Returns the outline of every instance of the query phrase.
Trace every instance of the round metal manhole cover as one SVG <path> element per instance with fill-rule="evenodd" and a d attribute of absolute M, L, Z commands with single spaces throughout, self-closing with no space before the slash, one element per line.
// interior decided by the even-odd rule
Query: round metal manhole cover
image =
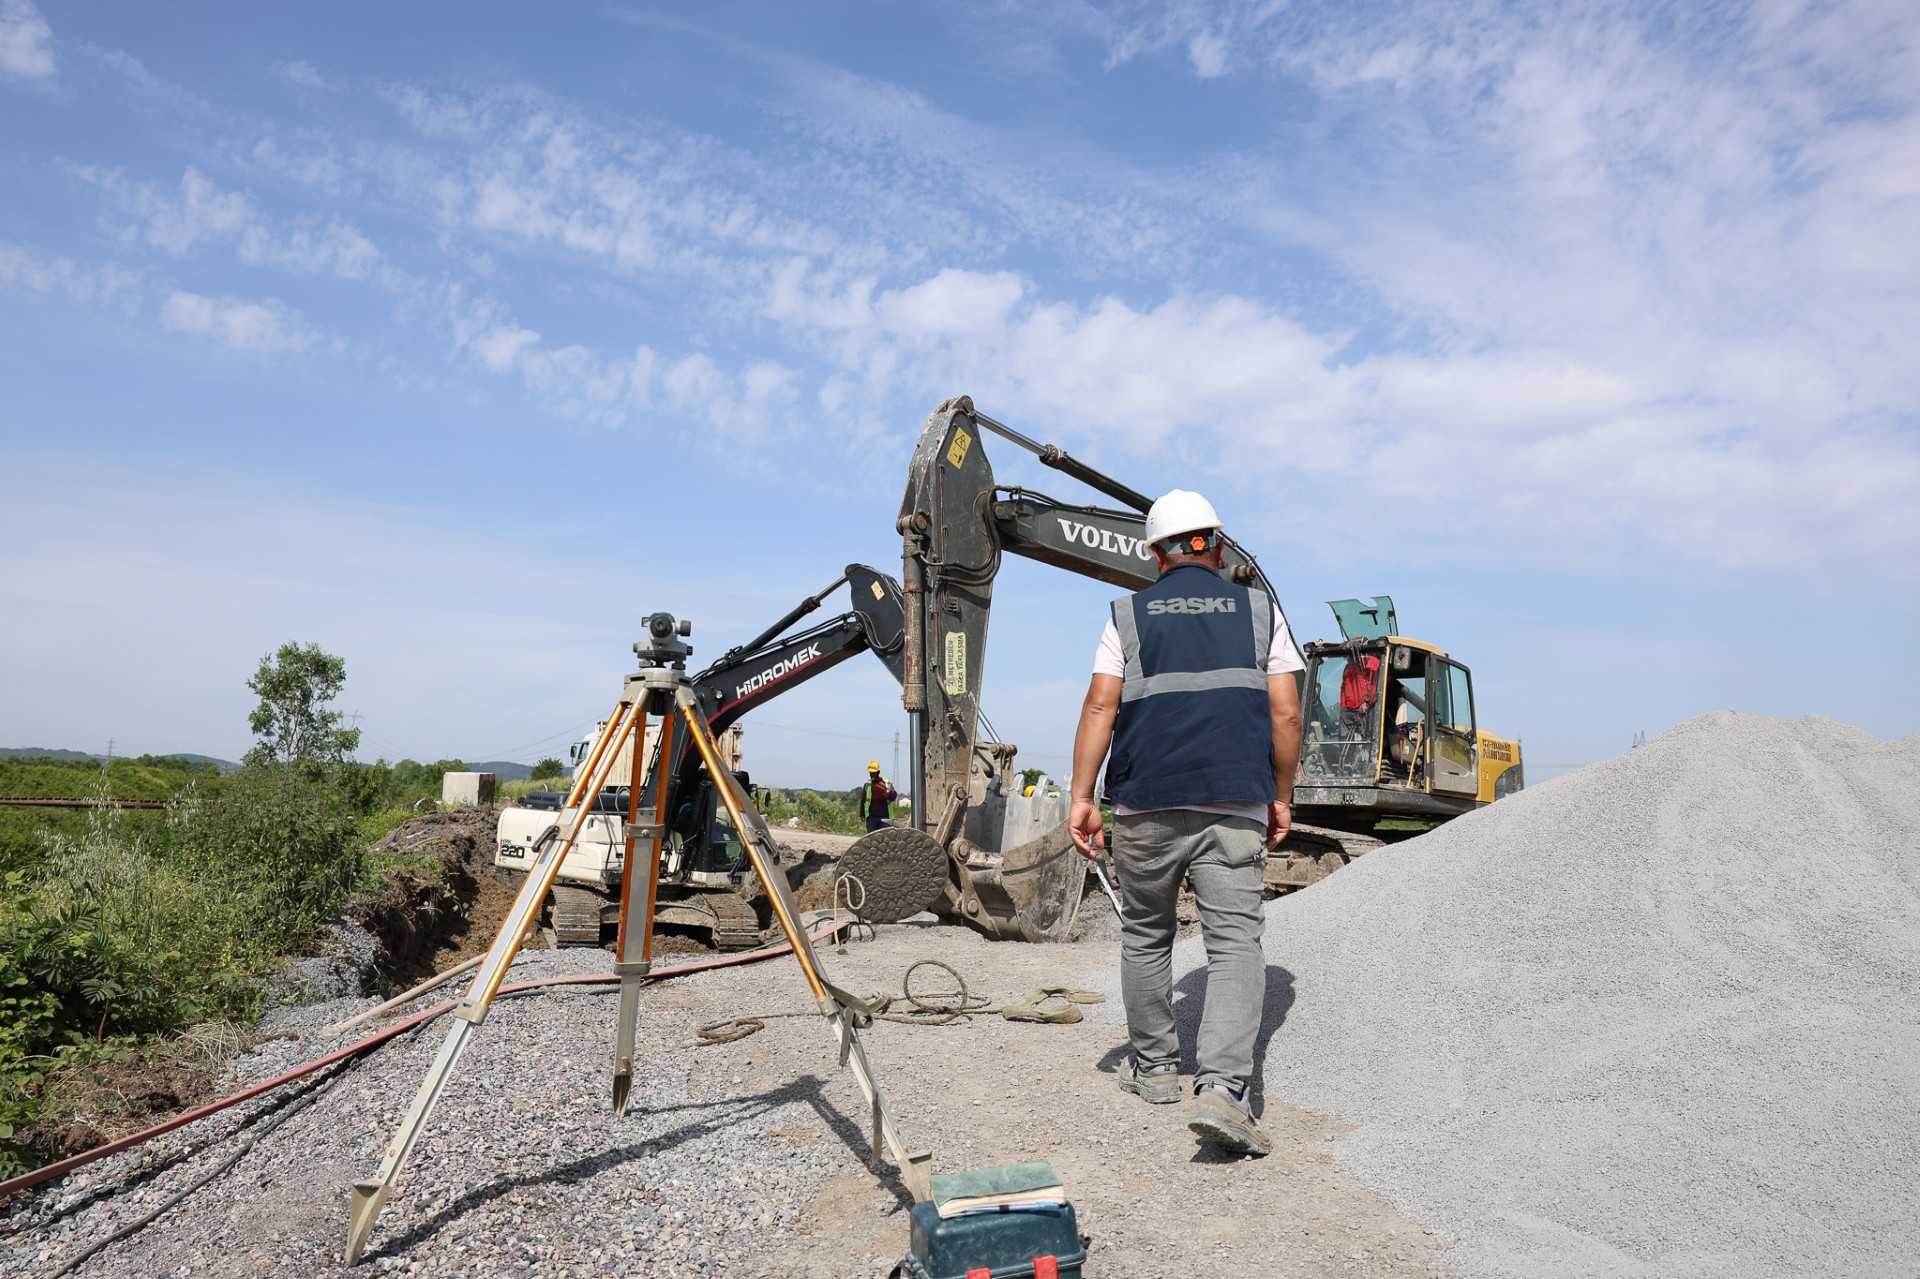
<path fill-rule="evenodd" d="M 857 840 L 842 856 L 836 873 L 855 877 L 860 886 L 852 891 L 857 915 L 870 922 L 899 922 L 932 906 L 947 886 L 947 856 L 935 839 L 924 832 L 905 828 L 882 828 Z"/>

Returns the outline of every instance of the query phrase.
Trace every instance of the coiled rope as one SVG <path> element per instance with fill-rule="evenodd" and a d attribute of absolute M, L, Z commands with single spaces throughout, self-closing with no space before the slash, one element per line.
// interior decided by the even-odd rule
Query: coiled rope
<path fill-rule="evenodd" d="M 972 1015 L 997 1014 L 1009 1020 L 1069 1024 L 1083 1020 L 1078 1005 L 1101 1003 L 1104 997 L 1096 992 L 1053 986 L 1038 988 L 1023 999 L 1000 1005 L 973 993 L 960 971 L 944 961 L 923 958 L 909 966 L 903 975 L 900 994 L 880 993 L 863 1000 L 872 1019 L 916 1026 L 943 1026 Z M 817 1009 L 798 1011 L 775 1011 L 727 1018 L 703 1024 L 695 1029 L 695 1038 L 678 1046 L 688 1048 L 735 1042 L 763 1030 L 769 1020 L 819 1017 Z M 914 975 L 924 969 L 939 970 L 951 980 L 937 989 L 916 988 Z"/>

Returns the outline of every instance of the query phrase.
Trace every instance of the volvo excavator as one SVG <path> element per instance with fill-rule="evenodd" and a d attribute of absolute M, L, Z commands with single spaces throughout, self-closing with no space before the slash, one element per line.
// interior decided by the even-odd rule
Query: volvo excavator
<path fill-rule="evenodd" d="M 1008 552 L 1128 589 L 1144 587 L 1158 576 L 1143 526 L 1151 499 L 1050 445 L 1042 445 L 978 411 L 967 396 L 944 402 L 926 422 L 914 453 L 896 527 L 903 537 L 904 699 L 911 731 L 912 827 L 874 832 L 850 848 L 841 865 L 862 880 L 868 897 L 929 910 L 1001 940 L 1060 941 L 1068 938 L 1085 884 L 1088 866 L 1073 848 L 1064 824 L 1015 848 L 999 848 L 994 810 L 1017 790 L 1013 746 L 993 740 L 981 712 L 981 689 L 992 589 L 1003 555 Z M 1031 489 L 997 485 L 980 438 L 988 431 L 1031 452 L 1045 465 L 1092 488 L 1126 509 L 1063 501 Z M 917 905 L 896 882 L 933 851 L 944 857 L 947 873 L 935 896 Z M 1227 538 L 1225 575 L 1280 600 L 1251 553 Z"/>
<path fill-rule="evenodd" d="M 915 450 L 896 526 L 903 538 L 904 648 L 903 700 L 912 730 L 912 828 L 874 832 L 850 848 L 841 864 L 863 880 L 869 899 L 891 903 L 894 914 L 864 912 L 881 922 L 926 908 L 1002 940 L 1057 941 L 1067 939 L 1085 886 L 1086 862 L 1074 851 L 1065 825 L 1013 848 L 1000 848 L 991 816 L 995 804 L 1014 792 L 1014 746 L 994 740 L 981 711 L 981 684 L 993 581 L 1007 552 L 1135 591 L 1157 580 L 1157 568 L 1143 533 L 1152 498 L 981 413 L 965 396 L 945 401 L 926 422 Z M 1469 688 L 1461 721 L 1463 667 L 1429 644 L 1381 639 L 1378 643 L 1401 707 L 1421 715 L 1422 698 L 1450 708 L 1418 730 L 1373 731 L 1375 768 L 1364 777 L 1358 754 L 1341 758 L 1338 776 L 1323 770 L 1328 758 L 1309 727 L 1309 770 L 1295 791 L 1295 831 L 1268 859 L 1264 879 L 1272 894 L 1303 886 L 1393 836 L 1373 830 L 1381 818 L 1412 815 L 1443 819 L 1469 807 L 1457 792 L 1461 733 L 1473 738 Z M 997 484 L 981 443 L 983 432 L 1000 436 L 1121 506 L 1070 503 L 1031 489 Z M 1471 762 L 1480 803 L 1518 786 L 1518 746 L 1481 734 Z M 1284 619 L 1279 596 L 1251 552 L 1227 537 L 1222 572 L 1229 579 L 1266 593 Z M 907 881 L 936 851 L 945 859 L 947 875 L 931 896 L 919 901 Z M 1310 646 L 1300 685 L 1342 676 L 1329 657 Z M 1514 764 L 1503 785 L 1497 765 Z"/>
<path fill-rule="evenodd" d="M 863 652 L 872 651 L 898 680 L 904 676 L 903 620 L 901 589 L 891 575 L 854 563 L 828 587 L 803 601 L 777 622 L 692 677 L 692 690 L 723 748 L 742 715 Z M 670 767 L 678 771 L 677 802 L 663 855 L 654 920 L 708 932 L 717 950 L 738 950 L 758 946 L 763 923 L 756 903 L 741 892 L 754 879 L 746 852 L 704 768 L 683 742 Z M 594 799 L 592 813 L 559 870 L 551 896 L 551 919 L 556 945 L 593 947 L 617 920 L 629 788 L 608 786 Z M 574 813 L 561 807 L 564 795 L 537 791 L 520 804 L 501 810 L 495 865 L 510 878 L 517 878 L 535 863 L 541 843 L 571 826 Z M 853 607 L 841 616 L 798 633 L 785 634 L 843 583 L 849 587 Z M 908 861 L 895 869 L 905 882 L 928 882 L 942 873 L 940 860 L 923 853 L 917 869 Z M 650 812 L 659 775 L 657 741 L 651 736 L 641 747 L 648 758 L 642 807 Z M 632 777 L 631 756 L 616 761 L 610 777 Z"/>

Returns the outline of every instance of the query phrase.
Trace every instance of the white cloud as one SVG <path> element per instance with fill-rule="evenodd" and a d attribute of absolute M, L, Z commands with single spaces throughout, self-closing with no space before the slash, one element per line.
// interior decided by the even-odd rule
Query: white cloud
<path fill-rule="evenodd" d="M 539 343 L 541 335 L 513 324 L 503 324 L 489 329 L 474 338 L 471 345 L 484 364 L 493 372 L 502 372 L 512 367 L 522 354 Z"/>
<path fill-rule="evenodd" d="M 45 80 L 55 75 L 56 65 L 51 47 L 53 30 L 31 0 L 0 0 L 0 73 L 29 80 Z"/>
<path fill-rule="evenodd" d="M 62 295 L 80 301 L 131 308 L 137 304 L 140 288 L 139 276 L 113 262 L 85 266 L 64 255 L 51 255 L 22 246 L 0 242 L 0 284 L 26 293 Z"/>
<path fill-rule="evenodd" d="M 354 280 L 369 279 L 381 265 L 381 252 L 359 230 L 334 217 L 322 223 L 299 225 L 277 236 L 259 223 L 248 225 L 241 234 L 238 252 L 241 260 L 253 265 L 267 265 L 302 274 L 326 274 Z"/>
<path fill-rule="evenodd" d="M 302 60 L 298 60 L 283 64 L 277 68 L 281 76 L 290 83 L 305 88 L 331 91 L 334 87 L 314 66 Z"/>
<path fill-rule="evenodd" d="M 1004 329 L 1009 311 L 1021 300 L 1026 290 L 1024 283 L 1011 272 L 980 273 L 947 267 L 925 282 L 881 295 L 874 308 L 879 326 L 897 335 L 932 336 L 996 333 Z"/>
<path fill-rule="evenodd" d="M 144 243 L 177 258 L 187 256 L 206 244 L 234 241 L 259 223 L 259 213 L 245 192 L 222 190 L 197 167 L 188 166 L 174 191 L 152 183 L 131 185 L 120 172 L 85 168 L 75 170 L 77 176 L 100 185 L 132 220 L 117 228 L 123 241 Z"/>
<path fill-rule="evenodd" d="M 1920 453 L 1897 433 L 1862 426 L 1778 432 L 1756 429 L 1752 398 L 1699 397 L 1671 365 L 1628 371 L 1547 348 L 1483 354 L 1345 356 L 1346 338 L 1319 333 L 1249 298 L 1176 296 L 1145 310 L 1110 296 L 1084 305 L 1045 300 L 1015 276 L 947 270 L 916 286 L 869 295 L 860 281 L 838 294 L 787 275 L 772 298 L 790 324 L 814 324 L 840 372 L 821 391 L 834 408 L 971 391 L 986 412 L 1044 424 L 1048 438 L 1101 440 L 1102 456 L 1178 458 L 1237 483 L 1272 483 L 1315 495 L 1315 512 L 1289 538 L 1326 536 L 1383 553 L 1405 528 L 1376 516 L 1385 509 L 1424 512 L 1422 546 L 1470 556 L 1494 537 L 1506 559 L 1630 559 L 1653 548 L 1701 562 L 1748 568 L 1809 569 L 1842 545 L 1892 572 L 1908 574 L 1920 539 L 1920 511 L 1898 494 L 1920 481 Z"/>
<path fill-rule="evenodd" d="M 1189 40 L 1187 48 L 1188 57 L 1197 75 L 1202 79 L 1215 78 L 1226 74 L 1229 48 L 1225 39 L 1212 31 L 1197 33 Z"/>
<path fill-rule="evenodd" d="M 392 285 L 381 251 L 359 229 L 337 216 L 300 215 L 292 219 L 271 219 L 249 192 L 223 189 L 197 167 L 189 166 L 174 189 L 153 183 L 130 183 L 122 172 L 81 166 L 71 170 L 77 178 L 99 188 L 110 198 L 116 214 L 107 222 L 123 245 L 147 245 L 175 258 L 187 258 L 209 248 L 231 246 L 241 262 L 306 275 L 329 275 L 352 280 L 379 278 Z"/>
<path fill-rule="evenodd" d="M 304 350 L 315 344 L 316 336 L 295 313 L 276 300 L 254 302 L 231 298 L 215 298 L 177 290 L 161 305 L 161 323 L 170 330 L 215 339 L 234 349 L 267 353 Z"/>

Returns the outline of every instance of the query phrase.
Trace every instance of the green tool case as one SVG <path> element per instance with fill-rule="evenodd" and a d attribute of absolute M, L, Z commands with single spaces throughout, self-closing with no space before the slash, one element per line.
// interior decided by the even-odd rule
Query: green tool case
<path fill-rule="evenodd" d="M 1059 1206 L 980 1212 L 942 1220 L 933 1202 L 914 1203 L 910 1215 L 910 1248 L 901 1270 L 912 1279 L 1069 1279 L 1080 1279 L 1085 1258 L 1073 1205 L 1063 1202 Z"/>

